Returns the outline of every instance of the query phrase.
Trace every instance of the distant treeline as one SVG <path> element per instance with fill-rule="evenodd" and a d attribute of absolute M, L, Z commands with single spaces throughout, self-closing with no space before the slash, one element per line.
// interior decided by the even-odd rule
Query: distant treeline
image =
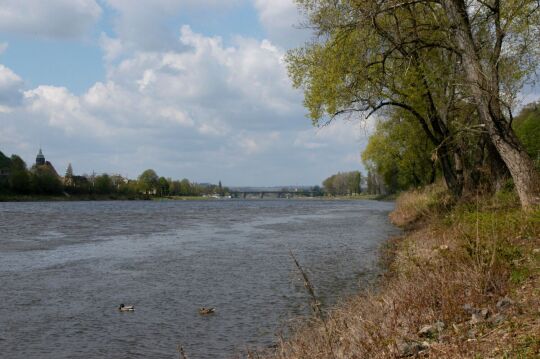
<path fill-rule="evenodd" d="M 359 171 L 352 171 L 350 172 L 340 172 L 329 177 L 323 181 L 324 192 L 329 195 L 353 195 L 361 193 L 361 186 L 362 176 Z"/>
<path fill-rule="evenodd" d="M 227 187 L 222 187 L 221 182 L 217 185 L 193 183 L 187 179 L 175 180 L 158 176 L 154 170 L 150 169 L 146 170 L 135 180 L 118 175 L 113 175 L 105 173 L 100 175 L 92 174 L 74 175 L 71 163 L 68 167 L 64 177 L 59 176 L 51 163 L 47 162 L 43 165 L 33 165 L 30 169 L 19 155 L 6 156 L 0 151 L 0 195 L 113 195 L 138 197 L 143 196 L 183 196 L 226 195 L 229 191 Z"/>

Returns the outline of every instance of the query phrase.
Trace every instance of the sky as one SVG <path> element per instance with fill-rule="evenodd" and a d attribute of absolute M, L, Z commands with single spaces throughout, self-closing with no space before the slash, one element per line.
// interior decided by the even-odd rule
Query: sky
<path fill-rule="evenodd" d="M 292 88 L 283 58 L 287 50 L 301 45 L 312 36 L 297 25 L 302 21 L 292 0 L 0 0 L 0 150 L 6 154 L 19 154 L 31 166 L 40 147 L 61 175 L 71 162 L 75 174 L 108 172 L 134 178 L 146 169 L 152 168 L 161 176 L 200 182 L 222 183 L 229 186 L 315 185 L 337 171 L 362 170 L 360 154 L 367 142 L 368 128 L 357 119 L 339 120 L 324 128 L 314 128 L 302 105 L 302 92 Z"/>

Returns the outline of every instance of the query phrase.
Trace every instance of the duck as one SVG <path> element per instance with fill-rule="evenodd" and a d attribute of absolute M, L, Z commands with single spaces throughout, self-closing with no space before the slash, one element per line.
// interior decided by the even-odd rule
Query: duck
<path fill-rule="evenodd" d="M 199 314 L 202 315 L 206 315 L 215 313 L 215 308 L 211 307 L 205 308 L 207 307 L 203 307 L 199 308 Z"/>
<path fill-rule="evenodd" d="M 130 312 L 134 311 L 134 306 L 132 305 L 127 306 L 122 303 L 119 307 L 118 306 L 119 311 L 124 312 Z"/>

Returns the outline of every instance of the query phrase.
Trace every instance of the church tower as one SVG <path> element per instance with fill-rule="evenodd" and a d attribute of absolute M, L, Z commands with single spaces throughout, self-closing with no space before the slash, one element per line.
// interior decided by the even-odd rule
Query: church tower
<path fill-rule="evenodd" d="M 38 154 L 36 157 L 36 166 L 46 165 L 45 164 L 45 158 L 42 152 L 41 147 Z"/>

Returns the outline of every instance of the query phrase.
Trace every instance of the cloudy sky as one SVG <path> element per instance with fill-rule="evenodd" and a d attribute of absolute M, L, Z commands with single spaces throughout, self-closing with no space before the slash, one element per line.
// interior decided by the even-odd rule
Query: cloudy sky
<path fill-rule="evenodd" d="M 290 0 L 0 0 L 0 150 L 8 155 L 16 152 L 32 165 L 40 143 L 46 156 L 62 174 L 70 161 L 76 173 L 119 173 L 133 178 L 147 168 L 154 168 L 161 176 L 216 183 L 220 179 L 225 185 L 275 185 L 318 184 L 333 172 L 361 169 L 360 152 L 366 141 L 366 132 L 361 123 L 342 121 L 323 129 L 313 128 L 302 106 L 302 94 L 291 87 L 283 61 L 287 49 L 301 45 L 310 35 L 294 25 L 299 23 L 297 9 Z"/>

